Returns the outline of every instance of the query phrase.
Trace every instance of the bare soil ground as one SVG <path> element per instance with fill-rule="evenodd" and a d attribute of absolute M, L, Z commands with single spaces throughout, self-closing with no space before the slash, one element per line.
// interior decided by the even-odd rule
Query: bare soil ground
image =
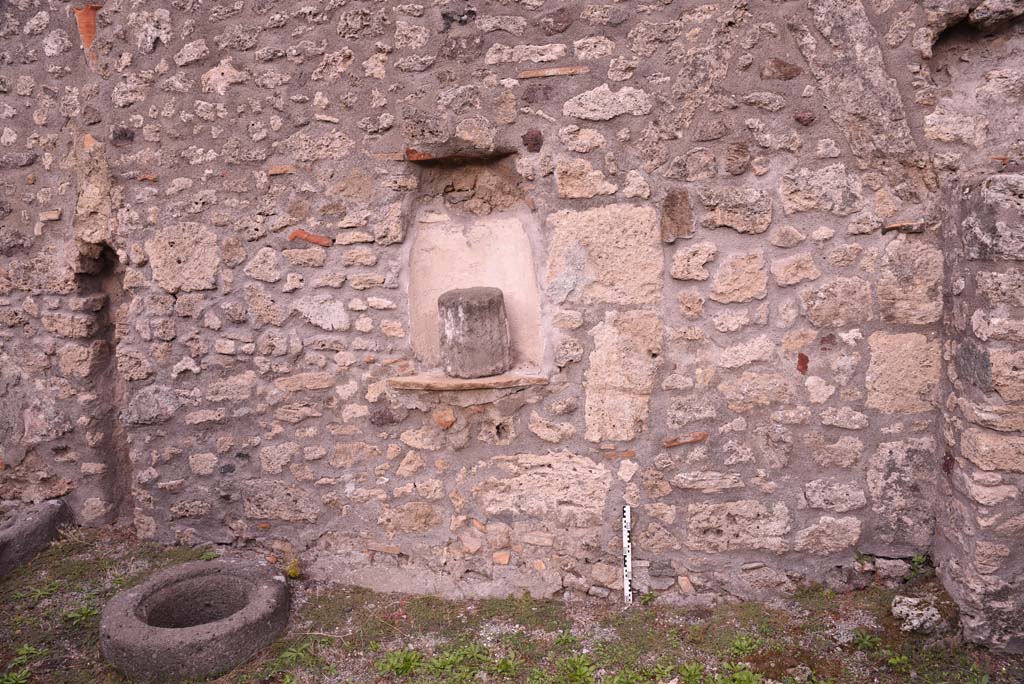
<path fill-rule="evenodd" d="M 767 683 L 904 684 L 1018 684 L 1024 681 L 1024 658 L 1001 655 L 963 643 L 956 637 L 956 610 L 926 566 L 900 587 L 877 586 L 841 596 L 815 585 L 802 588 L 790 600 L 774 605 L 744 602 L 726 603 L 712 610 L 695 611 L 665 606 L 647 595 L 629 610 L 599 602 L 535 600 L 528 597 L 468 602 L 379 594 L 352 587 L 319 585 L 298 577 L 292 580 L 293 614 L 287 635 L 251 662 L 214 681 L 228 684 L 384 683 L 619 684 L 748 684 Z M 109 528 L 100 530 L 73 530 L 45 553 L 0 582 L 0 684 L 92 684 L 129 682 L 105 663 L 98 649 L 98 620 L 103 605 L 116 591 L 142 581 L 157 569 L 182 561 L 217 557 L 217 550 L 164 546 L 135 541 L 127 531 Z M 952 627 L 939 636 L 904 634 L 888 611 L 893 595 L 932 596 Z"/>

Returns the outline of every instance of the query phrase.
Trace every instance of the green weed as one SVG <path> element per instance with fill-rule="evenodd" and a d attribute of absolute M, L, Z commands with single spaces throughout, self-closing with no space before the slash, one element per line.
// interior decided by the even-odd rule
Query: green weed
<path fill-rule="evenodd" d="M 25 644 L 16 651 L 16 655 L 8 664 L 8 668 L 20 668 L 32 663 L 47 653 L 47 648 L 37 648 L 29 644 Z"/>
<path fill-rule="evenodd" d="M 41 587 L 34 587 L 27 590 L 16 591 L 12 597 L 18 600 L 22 600 L 27 598 L 31 601 L 33 606 L 37 605 L 42 599 L 47 598 L 53 595 L 60 589 L 61 581 L 54 580 Z"/>
<path fill-rule="evenodd" d="M 676 669 L 672 663 L 664 659 L 662 659 L 652 667 L 649 670 L 649 677 L 659 682 L 672 679 Z"/>
<path fill-rule="evenodd" d="M 534 668 L 527 674 L 527 684 L 552 684 L 551 676 L 543 670 L 538 668 Z"/>
<path fill-rule="evenodd" d="M 858 650 L 870 652 L 875 651 L 879 648 L 881 641 L 879 637 L 865 630 L 857 629 L 853 635 L 853 645 Z"/>
<path fill-rule="evenodd" d="M 95 607 L 88 605 L 84 605 L 74 610 L 65 612 L 62 616 L 62 619 L 74 627 L 81 627 L 86 625 L 99 615 L 99 611 Z"/>
<path fill-rule="evenodd" d="M 451 675 L 457 673 L 474 673 L 482 667 L 490 663 L 489 653 L 486 648 L 474 643 L 470 643 L 439 653 L 425 662 L 424 669 L 429 673 L 435 675 Z"/>
<path fill-rule="evenodd" d="M 645 678 L 640 674 L 632 670 L 627 669 L 611 677 L 610 679 L 606 680 L 608 684 L 642 684 Z"/>
<path fill-rule="evenodd" d="M 387 653 L 376 664 L 376 670 L 381 674 L 387 676 L 408 677 L 419 671 L 424 666 L 424 659 L 421 653 L 411 650 L 403 650 Z"/>
<path fill-rule="evenodd" d="M 571 650 L 579 647 L 579 641 L 570 631 L 563 631 L 554 640 L 553 645 L 557 648 L 565 650 Z"/>
<path fill-rule="evenodd" d="M 886 655 L 886 663 L 893 669 L 900 672 L 908 672 L 910 669 L 910 660 L 907 655 L 899 654 L 899 655 L 888 653 Z"/>
<path fill-rule="evenodd" d="M 27 669 L 22 669 L 8 672 L 0 676 L 0 684 L 27 684 L 31 678 L 31 672 Z"/>
<path fill-rule="evenodd" d="M 312 651 L 315 643 L 311 641 L 305 641 L 287 648 L 279 654 L 277 660 L 283 667 L 290 668 L 301 663 L 306 663 L 313 659 Z"/>
<path fill-rule="evenodd" d="M 738 635 L 731 641 L 730 650 L 735 657 L 742 658 L 749 657 L 761 649 L 763 642 L 760 638 L 749 635 Z"/>
<path fill-rule="evenodd" d="M 722 667 L 724 672 L 716 676 L 713 680 L 713 684 L 763 684 L 764 679 L 760 674 L 752 672 L 745 664 L 724 663 Z"/>
<path fill-rule="evenodd" d="M 513 677 L 518 673 L 521 664 L 514 656 L 501 658 L 494 662 L 491 667 L 491 672 L 502 677 Z"/>
<path fill-rule="evenodd" d="M 453 651 L 449 651 L 438 654 L 426 661 L 425 668 L 428 673 L 435 675 L 449 674 L 453 672 L 462 665 L 462 659 L 460 655 Z"/>
<path fill-rule="evenodd" d="M 557 662 L 556 669 L 562 683 L 567 684 L 593 684 L 597 666 L 584 654 L 580 654 L 563 658 Z"/>
<path fill-rule="evenodd" d="M 704 681 L 705 669 L 703 664 L 696 662 L 688 662 L 678 667 L 678 673 L 682 684 L 700 684 Z"/>
<path fill-rule="evenodd" d="M 932 571 L 933 573 L 929 557 L 926 555 L 914 555 L 910 561 L 910 571 L 908 577 L 911 580 L 932 575 Z"/>

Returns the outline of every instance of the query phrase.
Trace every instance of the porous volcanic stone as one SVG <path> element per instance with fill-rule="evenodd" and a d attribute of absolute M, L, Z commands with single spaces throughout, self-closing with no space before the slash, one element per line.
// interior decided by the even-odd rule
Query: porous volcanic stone
<path fill-rule="evenodd" d="M 190 681 L 219 675 L 246 661 L 258 651 L 273 642 L 288 625 L 289 595 L 284 577 L 266 565 L 242 561 L 197 561 L 179 565 L 157 573 L 146 582 L 117 595 L 104 607 L 100 627 L 101 648 L 108 661 L 135 682 L 153 683 Z"/>
<path fill-rule="evenodd" d="M 51 541 L 57 537 L 60 525 L 72 523 L 72 513 L 62 498 L 42 502 L 27 508 L 15 510 L 0 522 L 0 577 L 4 576 L 46 548 Z"/>
<path fill-rule="evenodd" d="M 440 346 L 441 361 L 446 375 L 458 378 L 476 378 L 506 373 L 512 366 L 511 344 L 502 291 L 498 288 L 474 287 L 445 292 L 438 299 Z"/>

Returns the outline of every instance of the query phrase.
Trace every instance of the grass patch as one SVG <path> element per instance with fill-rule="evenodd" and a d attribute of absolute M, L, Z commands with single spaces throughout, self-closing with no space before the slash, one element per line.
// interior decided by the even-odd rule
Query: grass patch
<path fill-rule="evenodd" d="M 220 684 L 540 684 L 757 684 L 770 679 L 783 684 L 906 684 L 1017 684 L 1024 680 L 1024 659 L 1004 656 L 947 640 L 903 634 L 888 612 L 894 591 L 880 586 L 841 596 L 817 586 L 802 587 L 791 601 L 775 606 L 737 601 L 698 611 L 675 608 L 655 602 L 625 610 L 607 603 L 565 603 L 522 596 L 482 601 L 448 601 L 437 598 L 384 595 L 352 587 L 323 587 L 298 578 L 293 583 L 295 598 L 289 633 L 249 663 L 216 680 Z M 139 543 L 119 531 L 76 531 L 0 583 L 0 684 L 127 684 L 103 662 L 96 640 L 101 607 L 118 590 L 142 581 L 157 569 L 184 561 L 216 558 L 216 551 Z M 899 589 L 900 593 L 940 596 L 938 606 L 943 615 L 955 620 L 955 607 L 942 593 L 926 561 L 921 561 L 914 578 Z"/>
<path fill-rule="evenodd" d="M 116 684 L 124 681 L 102 658 L 98 645 L 98 625 L 102 606 L 120 589 L 139 583 L 159 568 L 198 558 L 200 550 L 181 547 L 169 547 L 132 540 L 126 533 L 108 529 L 71 529 L 45 551 L 0 581 L 0 684 L 54 684 Z"/>
<path fill-rule="evenodd" d="M 477 613 L 480 620 L 501 619 L 531 630 L 541 630 L 551 632 L 561 632 L 572 626 L 565 613 L 564 606 L 561 602 L 550 599 L 538 600 L 525 593 L 521 596 L 499 599 L 490 599 L 482 602 Z"/>

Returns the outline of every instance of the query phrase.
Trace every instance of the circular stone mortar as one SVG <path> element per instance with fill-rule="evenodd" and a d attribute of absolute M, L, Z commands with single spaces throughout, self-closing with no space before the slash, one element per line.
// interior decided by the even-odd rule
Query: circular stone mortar
<path fill-rule="evenodd" d="M 108 661 L 135 682 L 177 682 L 219 675 L 246 661 L 262 648 L 273 642 L 287 626 L 289 603 L 288 589 L 284 577 L 266 565 L 240 561 L 196 561 L 182 564 L 157 573 L 146 582 L 116 595 L 104 608 L 100 626 L 101 648 Z"/>

